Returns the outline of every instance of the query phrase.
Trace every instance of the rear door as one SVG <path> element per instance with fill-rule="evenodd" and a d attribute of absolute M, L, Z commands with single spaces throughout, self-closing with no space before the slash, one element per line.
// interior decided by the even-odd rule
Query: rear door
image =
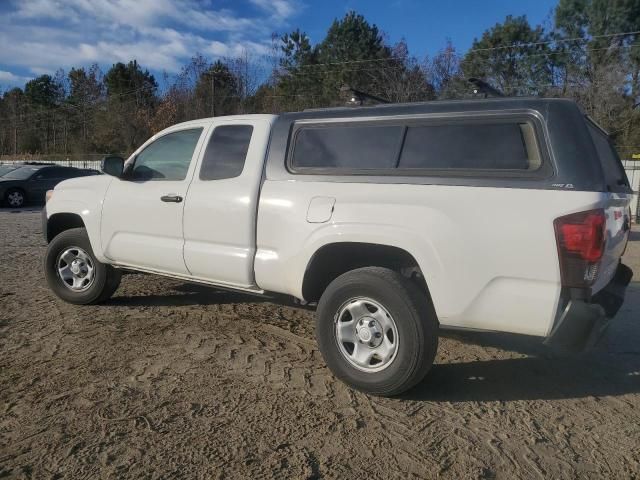
<path fill-rule="evenodd" d="M 257 206 L 271 123 L 271 119 L 260 118 L 243 120 L 216 120 L 205 142 L 205 149 L 187 194 L 184 217 L 184 257 L 187 268 L 194 278 L 219 284 L 245 288 L 255 288 L 253 262 L 256 249 L 256 224 Z"/>
<path fill-rule="evenodd" d="M 594 123 L 589 120 L 588 127 L 598 155 L 605 179 L 607 191 L 605 195 L 606 237 L 605 251 L 601 262 L 597 280 L 592 289 L 594 293 L 607 285 L 615 273 L 620 259 L 624 251 L 629 235 L 631 218 L 629 209 L 632 196 L 632 192 L 621 161 L 608 135 Z"/>

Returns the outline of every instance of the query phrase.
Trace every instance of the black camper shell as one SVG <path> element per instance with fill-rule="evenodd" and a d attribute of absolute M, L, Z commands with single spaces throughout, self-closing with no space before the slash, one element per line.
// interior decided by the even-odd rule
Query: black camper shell
<path fill-rule="evenodd" d="M 332 108 L 282 114 L 276 120 L 272 130 L 266 168 L 266 179 L 273 180 L 390 183 L 453 185 L 627 193 L 632 193 L 620 161 L 606 133 L 586 116 L 575 102 L 565 99 L 523 98 L 492 98 L 455 101 L 439 101 L 405 104 L 388 104 L 376 106 Z M 517 121 L 525 121 L 533 126 L 540 157 L 540 166 L 534 170 L 429 168 L 423 169 L 336 168 L 329 165 L 323 166 L 301 167 L 294 162 L 294 153 L 299 136 L 305 129 L 338 128 L 367 125 L 374 126 L 387 125 L 406 128 L 411 126 L 464 124 L 468 128 L 493 122 Z M 345 149 L 357 148 L 357 141 L 352 148 L 347 141 Z M 429 150 L 429 144 L 425 143 L 424 149 Z M 397 150 L 402 149 L 402 140 Z"/>

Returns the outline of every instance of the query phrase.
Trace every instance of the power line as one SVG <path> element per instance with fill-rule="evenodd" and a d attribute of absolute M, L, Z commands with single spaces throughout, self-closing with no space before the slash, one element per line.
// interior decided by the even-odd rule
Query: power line
<path fill-rule="evenodd" d="M 467 50 L 464 55 L 481 52 L 520 48 L 526 48 L 534 46 L 548 45 L 568 42 L 585 41 L 590 41 L 594 39 L 615 37 L 620 36 L 639 35 L 640 31 L 632 31 L 628 32 L 620 32 L 593 36 L 588 39 L 577 37 L 566 39 L 558 39 L 546 41 L 506 45 L 491 47 L 471 49 Z M 326 66 L 335 66 L 355 64 L 381 62 L 402 61 L 407 59 L 407 57 L 401 56 L 390 56 L 390 57 L 371 59 L 350 60 L 346 61 L 319 63 L 299 66 L 294 68 L 316 68 Z M 612 47 L 599 48 L 585 49 L 584 52 L 593 51 L 608 50 Z M 633 48 L 640 45 L 621 45 L 614 48 Z M 563 54 L 567 52 L 545 52 L 538 55 Z M 280 68 L 289 69 L 289 67 L 282 66 Z"/>
<path fill-rule="evenodd" d="M 343 65 L 359 65 L 372 62 L 398 60 L 406 60 L 406 58 L 391 58 L 379 59 L 357 60 L 319 64 L 305 65 L 298 67 L 296 72 L 293 68 L 280 67 L 287 71 L 289 76 L 302 76 L 315 77 L 319 75 L 329 75 L 333 74 L 377 72 L 381 70 L 388 71 L 396 70 L 403 71 L 405 66 L 401 64 L 393 65 L 380 65 L 375 67 L 346 69 L 326 69 L 322 71 L 308 72 L 298 71 L 301 69 L 315 67 L 333 67 Z M 147 85 L 133 90 L 74 104 L 69 102 L 57 106 L 63 110 L 67 107 L 78 109 L 85 107 L 101 108 L 107 106 L 111 100 L 137 94 L 146 90 L 154 91 L 154 86 Z M 50 110 L 45 110 L 38 112 L 32 112 L 7 118 L 10 122 L 18 120 L 23 123 L 28 119 L 49 116 L 55 113 Z M 584 53 L 617 49 L 631 49 L 640 47 L 640 45 L 620 45 L 616 47 L 611 47 L 584 49 Z M 469 52 L 484 51 L 530 46 L 534 44 L 515 44 L 482 49 L 469 50 Z M 567 53 L 565 52 L 544 52 L 524 55 L 520 60 L 533 57 L 548 57 Z M 593 39 L 638 34 L 640 31 L 624 32 L 590 37 Z M 573 87 L 581 85 L 565 85 L 528 83 L 523 85 L 531 88 L 536 86 L 549 87 Z M 275 95 L 263 96 L 263 98 L 306 97 L 313 97 L 313 95 L 305 94 L 295 94 L 291 95 Z M 536 45 L 547 43 L 558 43 L 554 40 L 547 42 L 535 42 Z M 583 40 L 577 37 L 569 39 L 563 41 L 570 41 Z M 518 86 L 511 85 L 504 88 L 514 89 Z M 482 64 L 489 64 L 489 60 L 484 60 Z M 126 102 L 119 105 L 125 105 L 134 102 Z M 236 98 L 244 98 L 236 94 Z"/>
<path fill-rule="evenodd" d="M 466 53 L 470 53 L 518 48 L 523 48 L 548 44 L 577 41 L 587 41 L 599 38 L 607 38 L 640 34 L 640 31 L 632 31 L 628 32 L 620 32 L 593 36 L 588 39 L 577 37 L 566 39 L 560 39 L 541 42 L 534 42 L 522 44 L 515 44 L 475 49 L 470 49 Z M 293 75 L 303 75 L 298 71 L 291 71 L 301 69 L 348 65 L 378 62 L 403 61 L 408 57 L 387 57 L 385 58 L 353 60 L 312 64 L 293 67 L 279 66 Z M 109 95 L 105 98 L 108 100 L 134 94 L 148 89 L 153 91 L 156 87 L 148 86 L 144 86 L 131 91 Z M 59 106 L 63 107 L 80 108 L 85 105 L 94 104 L 104 101 L 104 99 L 98 99 L 94 101 L 81 102 L 77 104 L 67 103 Z M 559 55 L 566 54 L 566 52 L 542 52 L 538 53 L 527 54 L 524 58 L 543 56 Z M 373 67 L 369 69 L 335 70 L 328 70 L 320 73 L 325 74 L 337 72 L 355 72 L 374 71 Z M 583 49 L 584 53 L 589 52 L 609 50 L 613 47 L 605 47 L 601 48 Z M 377 66 L 375 70 L 382 68 L 395 69 L 402 69 L 403 65 Z M 621 45 L 613 48 L 618 49 L 630 49 L 640 47 L 640 45 Z"/>
<path fill-rule="evenodd" d="M 316 74 L 326 75 L 334 73 L 354 73 L 361 72 L 378 71 L 382 69 L 391 69 L 402 70 L 407 67 L 401 63 L 411 57 L 392 57 L 385 58 L 353 60 L 337 62 L 331 62 L 303 65 L 295 67 L 289 67 L 281 65 L 277 68 L 287 71 L 289 75 L 296 76 L 312 76 Z M 576 38 L 571 39 L 547 41 L 548 42 L 538 42 L 527 44 L 516 44 L 479 49 L 472 49 L 467 51 L 467 54 L 482 51 L 498 50 L 544 44 L 556 43 L 564 41 L 591 40 Z M 318 69 L 322 67 L 336 67 L 344 65 L 356 65 L 377 62 L 393 62 L 391 61 L 400 62 L 395 65 L 380 65 L 375 67 L 346 69 L 331 69 L 325 68 L 324 71 L 314 72 L 303 72 L 304 69 Z M 623 45 L 595 48 L 589 48 L 583 49 L 581 53 L 585 55 L 591 52 L 618 50 L 625 49 L 629 50 L 640 47 L 640 43 L 635 45 Z M 557 55 L 568 55 L 567 51 L 547 51 L 549 52 L 529 53 L 521 56 L 519 60 L 525 60 L 529 58 L 540 57 L 549 57 Z M 633 31 L 594 36 L 590 39 L 603 38 L 635 34 L 640 34 L 640 31 Z M 474 59 L 474 62 L 489 65 L 492 63 L 490 59 Z M 420 68 L 419 64 L 414 65 Z"/>
<path fill-rule="evenodd" d="M 27 114 L 20 117 L 11 117 L 8 127 L 12 129 L 18 128 L 18 131 L 23 132 L 28 130 L 27 124 L 26 120 L 37 117 L 42 117 L 58 115 L 65 112 L 54 110 L 42 110 L 44 111 Z M 303 93 L 301 94 L 280 94 L 264 95 L 260 97 L 266 99 L 285 98 L 294 98 L 317 99 L 323 97 L 320 95 Z M 85 120 L 95 120 L 100 112 L 96 110 L 105 107 L 108 103 L 108 99 L 104 99 L 96 102 L 88 102 L 84 104 L 95 108 L 90 109 Z M 239 99 L 248 98 L 241 95 L 235 94 L 227 94 L 216 97 L 222 101 L 229 99 Z M 137 102 L 137 99 L 132 99 L 125 102 L 119 103 L 118 106 L 131 105 Z M 133 91 L 126 94 L 133 94 Z"/>
<path fill-rule="evenodd" d="M 378 72 L 381 70 L 391 70 L 404 71 L 403 65 L 383 65 L 370 68 L 339 69 L 328 69 L 323 71 L 309 72 L 292 71 L 286 67 L 281 67 L 287 70 L 289 76 L 303 76 L 314 77 L 318 75 L 326 75 L 352 73 Z M 109 101 L 135 94 L 147 90 L 153 91 L 155 89 L 151 86 L 144 86 L 133 90 L 116 94 L 109 95 L 109 96 L 75 104 L 67 102 L 57 106 L 62 109 L 68 107 L 79 109 L 86 106 L 99 108 L 108 105 Z M 46 116 L 53 113 L 49 110 L 44 110 L 40 112 L 34 112 L 21 115 L 15 115 L 7 120 L 12 121 L 18 120 L 22 122 L 28 119 Z M 368 60 L 360 60 L 358 61 L 341 62 L 333 63 L 308 65 L 311 66 L 330 66 L 352 64 L 361 64 Z M 537 54 L 529 54 L 525 58 L 556 55 L 565 52 L 546 52 Z M 551 87 L 560 86 L 553 84 L 543 84 L 527 83 L 526 86 L 531 87 L 538 86 Z M 609 50 L 611 48 L 598 48 L 596 49 L 588 49 L 584 52 Z M 640 47 L 640 45 L 627 45 L 616 48 L 628 48 L 628 49 Z M 234 97 L 243 98 L 239 94 Z M 489 60 L 482 63 L 489 64 Z M 514 85 L 507 87 L 513 89 Z M 373 62 L 380 59 L 372 59 Z M 123 104 L 134 103 L 132 102 L 127 102 Z M 268 98 L 273 98 L 273 96 L 268 96 Z M 580 86 L 578 85 L 568 85 L 571 86 Z"/>
<path fill-rule="evenodd" d="M 85 106 L 103 106 L 113 99 L 122 98 L 126 96 L 133 95 L 148 89 L 153 91 L 153 87 L 149 86 L 143 86 L 131 91 L 108 95 L 109 96 L 74 104 L 69 102 L 65 102 L 55 106 L 62 110 L 68 107 L 79 109 Z M 18 114 L 8 118 L 10 120 L 18 120 L 22 121 L 29 118 L 33 118 L 41 116 L 50 115 L 53 110 L 42 110 L 44 111 L 27 113 L 22 115 Z M 125 104 L 136 102 L 137 98 L 132 101 L 124 103 Z M 27 102 L 25 105 L 29 105 Z"/>
<path fill-rule="evenodd" d="M 472 52 L 488 51 L 515 48 L 523 48 L 561 43 L 583 41 L 591 41 L 595 39 L 618 37 L 619 36 L 627 36 L 640 34 L 640 31 L 632 31 L 628 32 L 621 32 L 608 34 L 596 35 L 589 38 L 576 37 L 564 39 L 556 39 L 547 41 L 523 43 L 524 44 L 514 44 L 501 46 L 481 48 L 471 49 L 467 51 L 467 53 Z"/>

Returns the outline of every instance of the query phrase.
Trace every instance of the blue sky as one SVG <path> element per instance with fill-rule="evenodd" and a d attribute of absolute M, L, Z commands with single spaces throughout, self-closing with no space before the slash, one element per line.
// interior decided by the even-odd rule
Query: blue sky
<path fill-rule="evenodd" d="M 110 0 L 0 0 L 0 90 L 14 86 L 21 86 L 30 78 L 45 73 L 53 74 L 59 67 L 68 70 L 73 66 L 87 66 L 95 62 L 105 69 L 115 62 L 136 59 L 160 78 L 163 72 L 173 75 L 197 52 L 211 59 L 228 56 L 236 56 L 246 51 L 257 58 L 269 53 L 272 32 L 285 33 L 298 27 L 307 32 L 314 42 L 321 40 L 335 17 L 339 18 L 352 9 L 360 13 L 386 33 L 388 43 L 395 43 L 403 38 L 407 40 L 411 54 L 420 57 L 438 52 L 449 38 L 460 52 L 469 48 L 474 38 L 510 14 L 517 15 L 526 14 L 532 24 L 547 24 L 557 0 L 461 0 L 445 2 L 438 0 Z"/>

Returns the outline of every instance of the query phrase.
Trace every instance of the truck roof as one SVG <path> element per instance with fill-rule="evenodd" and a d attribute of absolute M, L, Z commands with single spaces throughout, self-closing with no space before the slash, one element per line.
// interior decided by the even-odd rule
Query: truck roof
<path fill-rule="evenodd" d="M 437 100 L 425 102 L 379 104 L 368 106 L 350 107 L 348 106 L 305 110 L 301 112 L 291 112 L 280 115 L 289 119 L 306 118 L 326 118 L 331 116 L 344 117 L 404 115 L 423 113 L 438 113 L 484 111 L 493 110 L 515 110 L 530 109 L 543 112 L 551 105 L 561 105 L 565 108 L 580 109 L 573 100 L 561 98 L 517 97 L 495 97 L 497 98 L 450 100 Z"/>
<path fill-rule="evenodd" d="M 207 121 L 212 122 L 218 119 L 223 118 L 226 120 L 230 120 L 237 121 L 262 119 L 274 121 L 279 115 L 267 114 L 241 114 L 239 115 L 233 115 L 213 117 L 209 117 L 201 118 L 183 122 L 173 125 L 174 126 L 186 126 L 194 124 L 200 124 Z"/>
<path fill-rule="evenodd" d="M 541 101 L 556 101 L 573 103 L 573 101 L 565 98 L 522 96 L 520 97 L 497 97 L 477 98 L 455 99 L 441 99 L 418 102 L 378 103 L 380 104 L 357 106 L 341 106 L 322 108 L 315 108 L 305 109 L 304 112 L 336 111 L 347 110 L 357 110 L 364 109 L 368 110 L 378 108 L 403 107 L 410 107 L 436 105 L 450 105 L 458 108 L 462 105 L 476 106 L 479 104 L 485 104 L 502 105 L 507 109 L 515 102 L 520 103 L 525 102 L 538 103 Z"/>
<path fill-rule="evenodd" d="M 183 126 L 209 121 L 213 122 L 217 119 L 222 118 L 235 121 L 263 119 L 273 121 L 281 116 L 289 119 L 306 118 L 326 118 L 332 116 L 344 117 L 355 116 L 378 116 L 427 113 L 467 112 L 476 111 L 526 109 L 543 110 L 548 104 L 564 104 L 569 105 L 573 108 L 579 108 L 573 100 L 561 98 L 519 97 L 499 97 L 495 98 L 452 100 L 438 100 L 423 102 L 399 103 L 380 104 L 367 106 L 341 106 L 325 108 L 309 109 L 302 111 L 277 114 L 244 114 L 202 118 L 175 124 Z"/>

